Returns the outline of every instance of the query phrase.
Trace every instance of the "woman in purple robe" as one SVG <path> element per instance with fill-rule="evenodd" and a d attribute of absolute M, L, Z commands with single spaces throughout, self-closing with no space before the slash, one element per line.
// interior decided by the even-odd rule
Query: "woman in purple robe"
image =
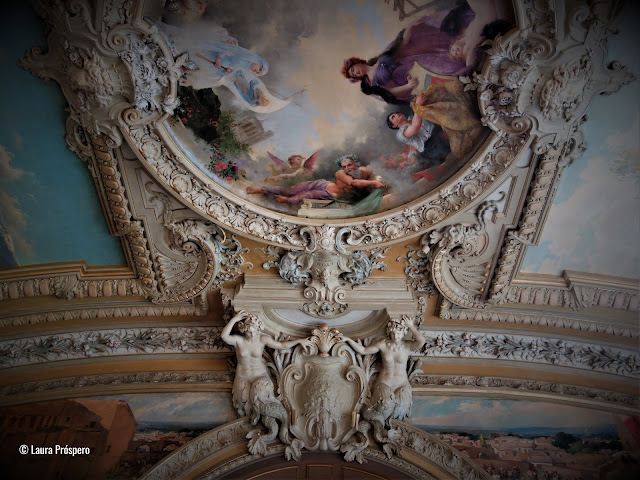
<path fill-rule="evenodd" d="M 456 36 L 440 30 L 442 15 L 440 17 L 428 16 L 422 18 L 408 28 L 401 31 L 397 37 L 382 54 L 367 61 L 355 57 L 345 60 L 342 70 L 343 75 L 353 83 L 360 81 L 363 93 L 377 95 L 388 103 L 408 103 L 414 96 L 411 92 L 418 84 L 417 79 L 410 78 L 409 73 L 416 62 L 427 71 L 443 76 L 464 75 L 474 68 L 467 66 L 464 60 L 451 58 L 449 52 L 450 47 Z M 465 28 L 475 16 L 472 10 L 466 9 L 467 14 L 461 14 L 460 24 Z"/>
<path fill-rule="evenodd" d="M 341 73 L 353 83 L 360 81 L 363 93 L 377 96 L 388 103 L 401 104 L 409 103 L 414 97 L 412 91 L 418 84 L 418 80 L 409 75 L 416 62 L 434 78 L 439 76 L 449 80 L 456 76 L 468 74 L 477 69 L 483 59 L 480 54 L 472 63 L 460 55 L 451 55 L 451 48 L 476 17 L 476 14 L 466 1 L 461 1 L 458 6 L 450 11 L 423 17 L 399 33 L 397 37 L 382 54 L 367 61 L 354 57 L 345 60 Z M 484 17 L 480 21 L 485 24 Z"/>

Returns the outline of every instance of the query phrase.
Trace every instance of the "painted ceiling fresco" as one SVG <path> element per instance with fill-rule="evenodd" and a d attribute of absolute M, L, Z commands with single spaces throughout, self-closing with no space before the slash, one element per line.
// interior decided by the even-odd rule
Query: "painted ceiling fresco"
<path fill-rule="evenodd" d="M 634 278 L 638 278 L 640 270 L 640 251 L 637 246 L 640 229 L 640 85 L 636 80 L 610 97 L 595 97 L 588 111 L 589 119 L 584 126 L 587 150 L 564 174 L 544 228 L 540 245 L 528 249 L 522 270 L 526 272 L 558 275 L 565 269 L 592 272 Z M 640 4 L 630 3 L 618 36 L 610 41 L 610 59 L 623 62 L 633 74 L 640 77 L 640 57 L 636 46 L 640 43 L 640 33 L 634 20 L 640 15 Z M 612 241 L 612 236 L 618 237 L 621 241 Z"/>
<path fill-rule="evenodd" d="M 256 205 L 287 214 L 313 218 L 346 218 L 372 215 L 414 201 L 437 187 L 468 161 L 490 132 L 481 125 L 477 104 L 458 77 L 479 70 L 485 56 L 482 42 L 513 28 L 512 12 L 501 10 L 493 0 L 434 2 L 430 8 L 401 20 L 390 3 L 346 1 L 309 2 L 301 0 L 262 3 L 250 1 L 218 2 L 206 9 L 199 3 L 168 3 L 161 21 L 155 22 L 185 70 L 179 89 L 180 105 L 170 120 L 172 140 L 217 188 L 223 188 Z"/>
<path fill-rule="evenodd" d="M 0 32 L 0 84 L 8 93 L 0 106 L 0 268 L 21 265 L 83 260 L 92 265 L 121 265 L 125 263 L 119 239 L 110 237 L 89 170 L 77 156 L 67 149 L 65 142 L 65 101 L 59 86 L 52 82 L 46 83 L 15 65 L 33 45 L 44 43 L 42 24 L 28 4 L 19 2 L 3 10 Z"/>

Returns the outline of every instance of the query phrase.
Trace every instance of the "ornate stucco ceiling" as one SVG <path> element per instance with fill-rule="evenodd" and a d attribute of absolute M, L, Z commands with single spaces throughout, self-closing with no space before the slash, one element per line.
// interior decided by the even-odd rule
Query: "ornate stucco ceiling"
<path fill-rule="evenodd" d="M 619 5 L 606 2 L 470 2 L 457 5 L 465 28 L 445 39 L 448 45 L 460 36 L 471 45 L 464 60 L 430 50 L 411 56 L 412 76 L 423 82 L 410 91 L 402 79 L 379 81 L 374 92 L 339 75 L 342 61 L 356 53 L 368 59 L 388 50 L 402 69 L 405 43 L 386 48 L 400 31 L 420 37 L 429 21 L 441 23 L 453 6 L 436 6 L 413 14 L 386 4 L 326 2 L 302 10 L 300 3 L 248 12 L 242 1 L 229 6 L 219 2 L 165 2 L 140 0 L 124 2 L 44 2 L 36 8 L 46 25 L 46 43 L 27 52 L 18 65 L 41 79 L 55 79 L 67 101 L 66 143 L 77 157 L 67 158 L 52 147 L 45 162 L 19 160 L 40 155 L 22 148 L 20 131 L 2 140 L 3 202 L 4 239 L 21 225 L 19 209 L 28 177 L 42 175 L 55 158 L 56 174 L 66 176 L 51 189 L 67 208 L 72 226 L 46 208 L 30 210 L 28 224 L 40 216 L 48 231 L 68 228 L 79 243 L 116 242 L 116 254 L 90 256 L 100 248 L 48 250 L 41 257 L 15 247 L 21 265 L 0 270 L 2 399 L 4 405 L 83 396 L 194 391 L 230 394 L 232 387 L 224 325 L 240 310 L 259 316 L 269 336 L 310 337 L 319 356 L 338 358 L 331 348 L 350 349 L 340 336 L 311 328 L 325 324 L 352 338 L 379 339 L 390 319 L 414 321 L 424 339 L 418 350 L 425 364 L 411 376 L 414 397 L 445 395 L 545 401 L 627 415 L 638 414 L 638 280 L 609 274 L 620 270 L 577 271 L 548 261 L 540 271 L 530 265 L 541 253 L 525 254 L 545 241 L 545 222 L 560 227 L 553 206 L 564 177 L 583 160 L 587 130 L 601 119 L 587 118 L 592 98 L 605 94 L 597 108 L 638 83 L 607 45 L 621 19 Z M 190 443 L 191 460 L 173 454 L 148 476 L 180 472 L 213 477 L 243 463 L 232 449 L 220 457 L 205 454 L 220 445 L 239 445 L 251 427 L 240 419 Z M 460 458 L 431 437 L 403 423 L 401 434 L 413 439 L 408 457 L 393 456 L 393 442 L 377 439 L 399 470 L 425 476 L 484 478 L 485 473 L 465 459 L 455 468 L 442 458 Z M 436 154 L 420 154 L 421 145 L 405 146 L 385 118 L 396 109 L 433 123 L 420 125 L 446 145 Z M 87 165 L 106 221 L 73 216 L 92 199 L 85 179 L 73 177 Z M 298 433 L 298 441 L 280 439 L 268 452 L 297 457 L 301 442 L 309 451 L 316 437 Z M 291 403 L 305 402 L 283 372 L 277 371 Z M 50 125 L 35 125 L 48 149 Z M 495 22 L 502 30 L 494 35 L 475 27 Z M 355 397 L 351 427 L 355 428 L 362 402 Z M 431 46 L 446 33 L 429 31 Z M 355 156 L 367 166 L 348 170 Z M 303 165 L 284 160 L 299 152 Z M 611 242 L 631 242 L 607 231 Z M 351 460 L 362 453 L 352 441 Z M 326 360 L 312 360 L 308 369 L 318 368 Z M 366 450 L 373 462 L 381 450 Z"/>

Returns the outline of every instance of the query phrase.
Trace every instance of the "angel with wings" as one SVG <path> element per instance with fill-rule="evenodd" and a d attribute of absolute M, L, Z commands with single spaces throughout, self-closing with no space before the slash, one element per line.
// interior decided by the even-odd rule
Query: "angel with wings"
<path fill-rule="evenodd" d="M 280 185 L 292 185 L 306 180 L 310 180 L 312 176 L 313 170 L 319 151 L 317 151 L 305 160 L 303 156 L 298 154 L 289 156 L 287 160 L 288 164 L 279 158 L 269 152 L 267 152 L 274 165 L 269 165 L 272 175 L 263 179 L 263 182 Z"/>

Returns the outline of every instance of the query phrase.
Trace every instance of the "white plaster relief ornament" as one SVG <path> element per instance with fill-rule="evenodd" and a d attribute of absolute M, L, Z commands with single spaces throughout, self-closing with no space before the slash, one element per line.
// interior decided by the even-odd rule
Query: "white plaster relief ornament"
<path fill-rule="evenodd" d="M 257 429 L 251 430 L 247 435 L 250 440 L 248 448 L 252 454 L 266 454 L 266 444 L 276 438 L 278 434 L 281 441 L 288 445 L 292 443 L 289 433 L 289 416 L 282 403 L 281 398 L 276 397 L 273 383 L 267 369 L 263 355 L 265 347 L 276 349 L 287 349 L 299 344 L 307 344 L 305 339 L 280 342 L 265 334 L 261 333 L 262 328 L 262 321 L 255 315 L 241 310 L 230 320 L 221 332 L 221 337 L 224 342 L 234 347 L 236 351 L 237 363 L 233 388 L 233 405 L 239 416 L 250 416 L 254 427 L 260 422 L 269 430 L 265 436 Z M 231 334 L 233 326 L 240 321 L 238 328 L 243 335 Z"/>
<path fill-rule="evenodd" d="M 221 333 L 221 339 L 235 347 L 238 362 L 233 387 L 233 404 L 239 416 L 249 415 L 255 427 L 260 423 L 267 429 L 266 435 L 259 429 L 252 430 L 246 437 L 250 439 L 248 447 L 250 453 L 266 455 L 268 443 L 278 437 L 285 446 L 286 459 L 299 459 L 303 448 L 312 451 L 342 451 L 346 460 L 363 462 L 363 453 L 372 441 L 379 442 L 388 458 L 399 452 L 404 441 L 392 424 L 393 420 L 405 421 L 410 417 L 412 400 L 410 379 L 420 371 L 415 368 L 416 362 L 410 362 L 410 356 L 417 355 L 425 343 L 425 339 L 408 316 L 390 321 L 387 327 L 388 338 L 363 344 L 342 336 L 338 331 L 325 326 L 313 329 L 309 338 L 281 342 L 268 335 L 261 334 L 262 323 L 258 316 L 241 311 L 230 320 Z M 242 335 L 231 334 L 231 330 L 238 322 Z M 404 341 L 407 331 L 411 332 L 415 339 Z M 269 369 L 275 375 L 277 391 L 269 374 Z M 380 353 L 380 367 L 376 366 L 376 353 Z M 292 353 L 287 350 L 296 346 Z"/>
<path fill-rule="evenodd" d="M 40 8 L 40 12 L 52 27 L 47 54 L 35 48 L 21 65 L 40 76 L 57 80 L 71 104 L 73 112 L 92 138 L 104 133 L 108 138 L 108 145 L 118 145 L 124 135 L 134 148 L 142 163 L 178 198 L 202 215 L 233 230 L 277 244 L 304 247 L 312 240 L 304 231 L 320 236 L 322 227 L 301 218 L 275 214 L 269 210 L 225 194 L 226 190 L 199 173 L 188 156 L 173 142 L 167 120 L 178 104 L 177 93 L 182 74 L 192 67 L 186 52 L 173 55 L 168 44 L 151 20 L 142 17 L 143 9 L 134 1 L 106 8 L 101 16 L 91 1 L 78 1 L 71 4 L 58 3 Z M 475 203 L 503 181 L 530 138 L 537 137 L 536 144 L 563 146 L 596 93 L 611 93 L 634 78 L 617 63 L 605 68 L 607 37 L 611 34 L 616 19 L 606 11 L 607 2 L 594 2 L 565 13 L 553 3 L 522 1 L 513 6 L 520 28 L 495 39 L 491 44 L 481 73 L 465 79 L 468 89 L 476 91 L 484 121 L 495 132 L 445 187 L 440 188 L 409 204 L 363 219 L 357 218 L 341 223 L 338 235 L 345 236 L 347 246 L 372 246 L 423 233 Z M 489 275 L 490 304 L 503 302 L 517 261 L 498 260 L 496 271 L 483 272 L 480 264 L 476 273 Z M 341 303 L 321 300 L 308 304 L 322 314 L 330 307 L 339 312 Z M 462 296 L 449 298 L 456 304 L 474 305 L 478 299 Z M 337 293 L 337 288 L 312 288 L 308 293 Z M 556 28 L 555 22 L 568 24 L 566 29 Z M 90 116 L 86 118 L 77 112 L 85 112 Z M 458 278 L 467 278 L 463 270 Z"/>
<path fill-rule="evenodd" d="M 367 432 L 372 425 L 374 437 L 381 445 L 388 458 L 400 450 L 400 436 L 390 422 L 395 419 L 405 421 L 410 418 L 412 402 L 412 390 L 407 370 L 410 356 L 418 355 L 426 340 L 416 327 L 412 318 L 406 316 L 399 320 L 395 319 L 390 320 L 386 329 L 388 338 L 379 340 L 368 347 L 345 337 L 346 342 L 358 353 L 364 355 L 380 353 L 382 365 L 377 378 L 371 387 L 370 397 L 362 415 L 364 420 L 358 424 L 358 435 L 363 441 L 359 443 L 353 443 L 343 446 L 342 451 L 346 452 L 345 459 L 361 461 L 360 452 L 368 445 Z M 414 340 L 405 342 L 404 338 L 408 330 L 413 334 Z"/>

